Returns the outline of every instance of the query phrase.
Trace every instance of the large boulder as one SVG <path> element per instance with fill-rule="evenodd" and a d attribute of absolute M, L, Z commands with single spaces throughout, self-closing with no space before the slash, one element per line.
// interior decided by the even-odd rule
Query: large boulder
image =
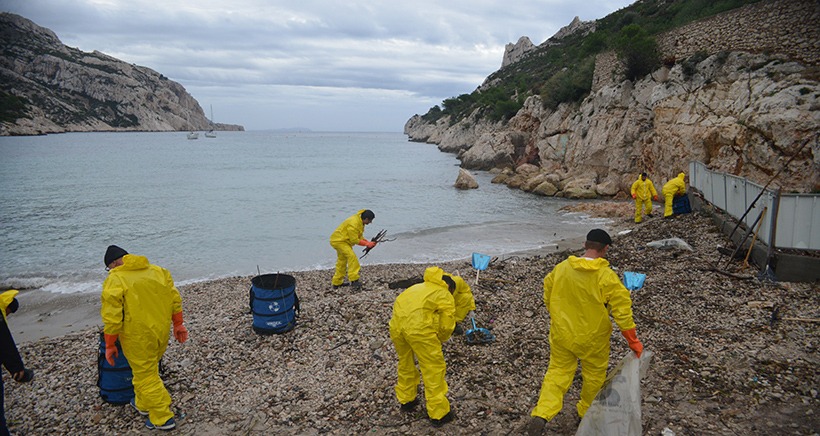
<path fill-rule="evenodd" d="M 538 185 L 531 191 L 532 193 L 544 196 L 554 196 L 558 191 L 557 187 L 548 181 L 544 181 Z"/>
<path fill-rule="evenodd" d="M 469 189 L 477 189 L 479 186 L 473 175 L 466 170 L 461 167 L 454 186 L 458 189 L 466 190 Z"/>

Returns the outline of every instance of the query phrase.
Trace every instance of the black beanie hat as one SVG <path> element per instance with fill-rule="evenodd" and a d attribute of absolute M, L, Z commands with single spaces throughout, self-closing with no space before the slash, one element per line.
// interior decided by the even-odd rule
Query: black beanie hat
<path fill-rule="evenodd" d="M 106 267 L 116 260 L 129 253 L 121 248 L 115 245 L 110 245 L 107 249 L 104 258 L 104 264 Z"/>
<path fill-rule="evenodd" d="M 370 210 L 364 210 L 360 215 L 362 219 L 370 219 L 371 221 L 375 218 L 375 214 Z"/>
<path fill-rule="evenodd" d="M 587 235 L 586 240 L 588 241 L 597 242 L 606 245 L 612 245 L 612 241 L 610 235 L 605 231 L 601 229 L 592 229 Z"/>

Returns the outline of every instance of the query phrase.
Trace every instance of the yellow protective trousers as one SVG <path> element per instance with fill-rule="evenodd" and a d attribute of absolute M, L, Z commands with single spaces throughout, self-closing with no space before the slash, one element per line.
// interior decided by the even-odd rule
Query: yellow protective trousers
<path fill-rule="evenodd" d="M 412 401 L 417 397 L 417 391 L 420 381 L 419 372 L 414 365 L 414 356 L 418 361 L 425 388 L 424 389 L 427 412 L 430 419 L 442 419 L 450 410 L 450 404 L 447 398 L 448 388 L 445 378 L 446 366 L 440 341 L 434 333 L 423 335 L 413 334 L 391 327 L 390 334 L 398 356 L 398 380 L 394 390 L 398 400 L 402 405 Z"/>
<path fill-rule="evenodd" d="M 601 388 L 606 378 L 610 349 L 609 340 L 579 346 L 573 351 L 557 343 L 550 338 L 550 353 L 548 369 L 543 380 L 538 402 L 530 416 L 537 416 L 549 421 L 559 413 L 563 406 L 563 399 L 573 380 L 579 359 L 581 363 L 582 386 L 579 400 L 576 406 L 578 416 L 583 417 Z M 591 345 L 598 345 L 598 348 L 590 348 Z"/>
<path fill-rule="evenodd" d="M 342 285 L 346 274 L 351 282 L 359 280 L 361 267 L 358 259 L 351 245 L 345 242 L 340 242 L 338 243 L 331 243 L 331 246 L 337 251 L 337 260 L 334 275 L 332 279 L 332 285 L 337 286 Z"/>
<path fill-rule="evenodd" d="M 664 217 L 668 217 L 672 215 L 673 215 L 673 209 L 674 193 L 670 193 L 664 192 L 664 198 L 665 202 L 664 209 Z"/>
<path fill-rule="evenodd" d="M 650 198 L 642 199 L 638 196 L 635 200 L 635 223 L 640 223 L 642 220 L 642 206 L 644 210 L 644 214 L 648 215 L 652 213 L 652 203 Z"/>
<path fill-rule="evenodd" d="M 148 411 L 150 421 L 155 425 L 162 425 L 174 416 L 170 408 L 171 398 L 159 375 L 159 361 L 166 350 L 169 337 L 167 333 L 164 338 L 150 340 L 146 336 L 131 338 L 124 334 L 119 337 L 123 352 L 132 370 L 135 396 L 135 404 L 138 410 Z"/>

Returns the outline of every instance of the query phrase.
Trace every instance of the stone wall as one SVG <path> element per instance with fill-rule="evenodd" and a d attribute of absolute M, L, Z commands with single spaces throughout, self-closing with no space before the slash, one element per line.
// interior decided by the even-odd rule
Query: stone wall
<path fill-rule="evenodd" d="M 712 54 L 722 51 L 745 51 L 755 53 L 767 52 L 783 54 L 808 65 L 820 66 L 820 3 L 816 0 L 764 0 L 758 3 L 747 5 L 706 19 L 691 23 L 658 36 L 657 41 L 662 58 L 674 58 L 679 62 L 688 58 L 699 50 Z M 602 53 L 597 57 L 592 90 L 596 91 L 607 85 L 611 85 L 620 80 L 620 65 L 614 52 Z"/>

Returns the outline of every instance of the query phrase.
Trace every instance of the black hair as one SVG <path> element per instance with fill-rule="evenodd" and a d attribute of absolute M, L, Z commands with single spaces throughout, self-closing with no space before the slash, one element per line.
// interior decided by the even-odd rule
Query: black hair
<path fill-rule="evenodd" d="M 455 291 L 456 285 L 453 279 L 448 275 L 444 275 L 443 274 L 442 279 L 448 286 L 450 292 L 452 293 Z"/>
<path fill-rule="evenodd" d="M 600 242 L 586 240 L 584 246 L 585 249 L 592 249 L 599 252 L 603 251 L 603 249 L 608 245 Z"/>
<path fill-rule="evenodd" d="M 365 219 L 369 219 L 372 220 L 375 218 L 375 214 L 370 210 L 364 210 L 360 215 L 363 220 Z"/>

